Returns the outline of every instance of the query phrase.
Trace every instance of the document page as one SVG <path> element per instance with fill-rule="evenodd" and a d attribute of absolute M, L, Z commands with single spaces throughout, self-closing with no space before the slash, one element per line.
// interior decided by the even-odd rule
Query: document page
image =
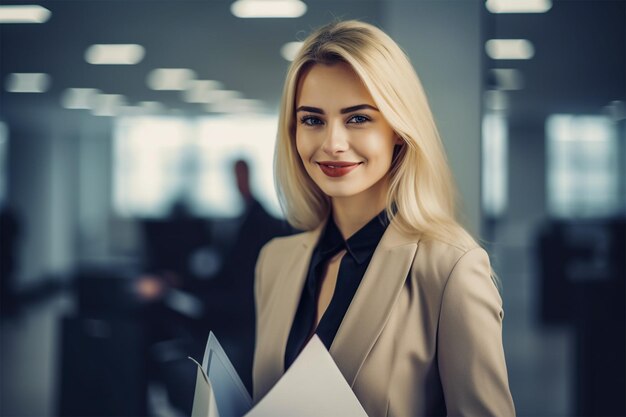
<path fill-rule="evenodd" d="M 314 335 L 307 345 L 284 375 L 260 402 L 248 413 L 245 417 L 318 417 L 322 416 L 367 417 L 366 413 L 326 348 L 317 335 Z"/>
<path fill-rule="evenodd" d="M 189 358 L 197 365 L 197 374 L 195 391 L 194 398 L 191 417 L 220 417 L 217 407 L 214 392 L 205 371 L 199 363 L 193 359 Z"/>

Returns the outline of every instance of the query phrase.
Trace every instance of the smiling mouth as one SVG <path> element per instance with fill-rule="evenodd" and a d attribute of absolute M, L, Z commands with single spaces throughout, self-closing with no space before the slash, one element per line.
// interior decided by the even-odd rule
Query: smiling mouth
<path fill-rule="evenodd" d="M 322 162 L 316 162 L 324 174 L 330 177 L 341 177 L 348 174 L 362 164 L 362 162 L 352 162 L 334 161 Z"/>

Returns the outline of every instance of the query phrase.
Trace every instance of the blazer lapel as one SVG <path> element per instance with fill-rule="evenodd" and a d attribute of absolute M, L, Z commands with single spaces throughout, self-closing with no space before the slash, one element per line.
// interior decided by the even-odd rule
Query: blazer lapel
<path fill-rule="evenodd" d="M 331 347 L 330 352 L 348 383 L 352 386 L 363 363 L 379 336 L 388 318 L 394 304 L 408 276 L 417 248 L 418 239 L 404 234 L 392 222 L 387 229 L 375 251 L 360 285 L 339 328 Z"/>
<path fill-rule="evenodd" d="M 274 303 L 272 315 L 273 331 L 277 338 L 271 342 L 278 344 L 278 349 L 271 349 L 276 354 L 270 358 L 271 364 L 269 368 L 279 377 L 284 373 L 284 362 L 286 347 L 289 335 L 300 299 L 304 283 L 306 279 L 309 263 L 314 249 L 324 224 L 316 229 L 303 234 L 301 240 L 295 243 L 292 252 L 283 254 L 282 260 L 294 260 L 284 268 L 276 278 L 279 283 L 280 293 L 273 297 Z"/>

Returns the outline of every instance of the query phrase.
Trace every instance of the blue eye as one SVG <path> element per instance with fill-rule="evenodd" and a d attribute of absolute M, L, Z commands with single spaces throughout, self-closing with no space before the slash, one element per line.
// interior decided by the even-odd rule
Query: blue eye
<path fill-rule="evenodd" d="M 314 126 L 323 124 L 322 120 L 316 117 L 312 116 L 304 116 L 300 119 L 300 123 L 304 125 L 310 126 Z"/>
<path fill-rule="evenodd" d="M 353 115 L 348 121 L 348 123 L 361 124 L 365 123 L 371 120 L 370 119 L 370 118 L 366 116 L 362 115 Z"/>

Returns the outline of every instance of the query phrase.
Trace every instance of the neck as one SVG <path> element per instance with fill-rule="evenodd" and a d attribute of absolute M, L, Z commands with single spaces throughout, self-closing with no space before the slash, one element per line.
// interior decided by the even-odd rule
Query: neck
<path fill-rule="evenodd" d="M 384 192 L 380 192 L 373 198 L 372 194 L 364 193 L 358 195 L 347 197 L 336 197 L 332 199 L 332 217 L 345 240 L 347 239 L 364 226 L 384 209 L 386 205 L 386 188 Z"/>

